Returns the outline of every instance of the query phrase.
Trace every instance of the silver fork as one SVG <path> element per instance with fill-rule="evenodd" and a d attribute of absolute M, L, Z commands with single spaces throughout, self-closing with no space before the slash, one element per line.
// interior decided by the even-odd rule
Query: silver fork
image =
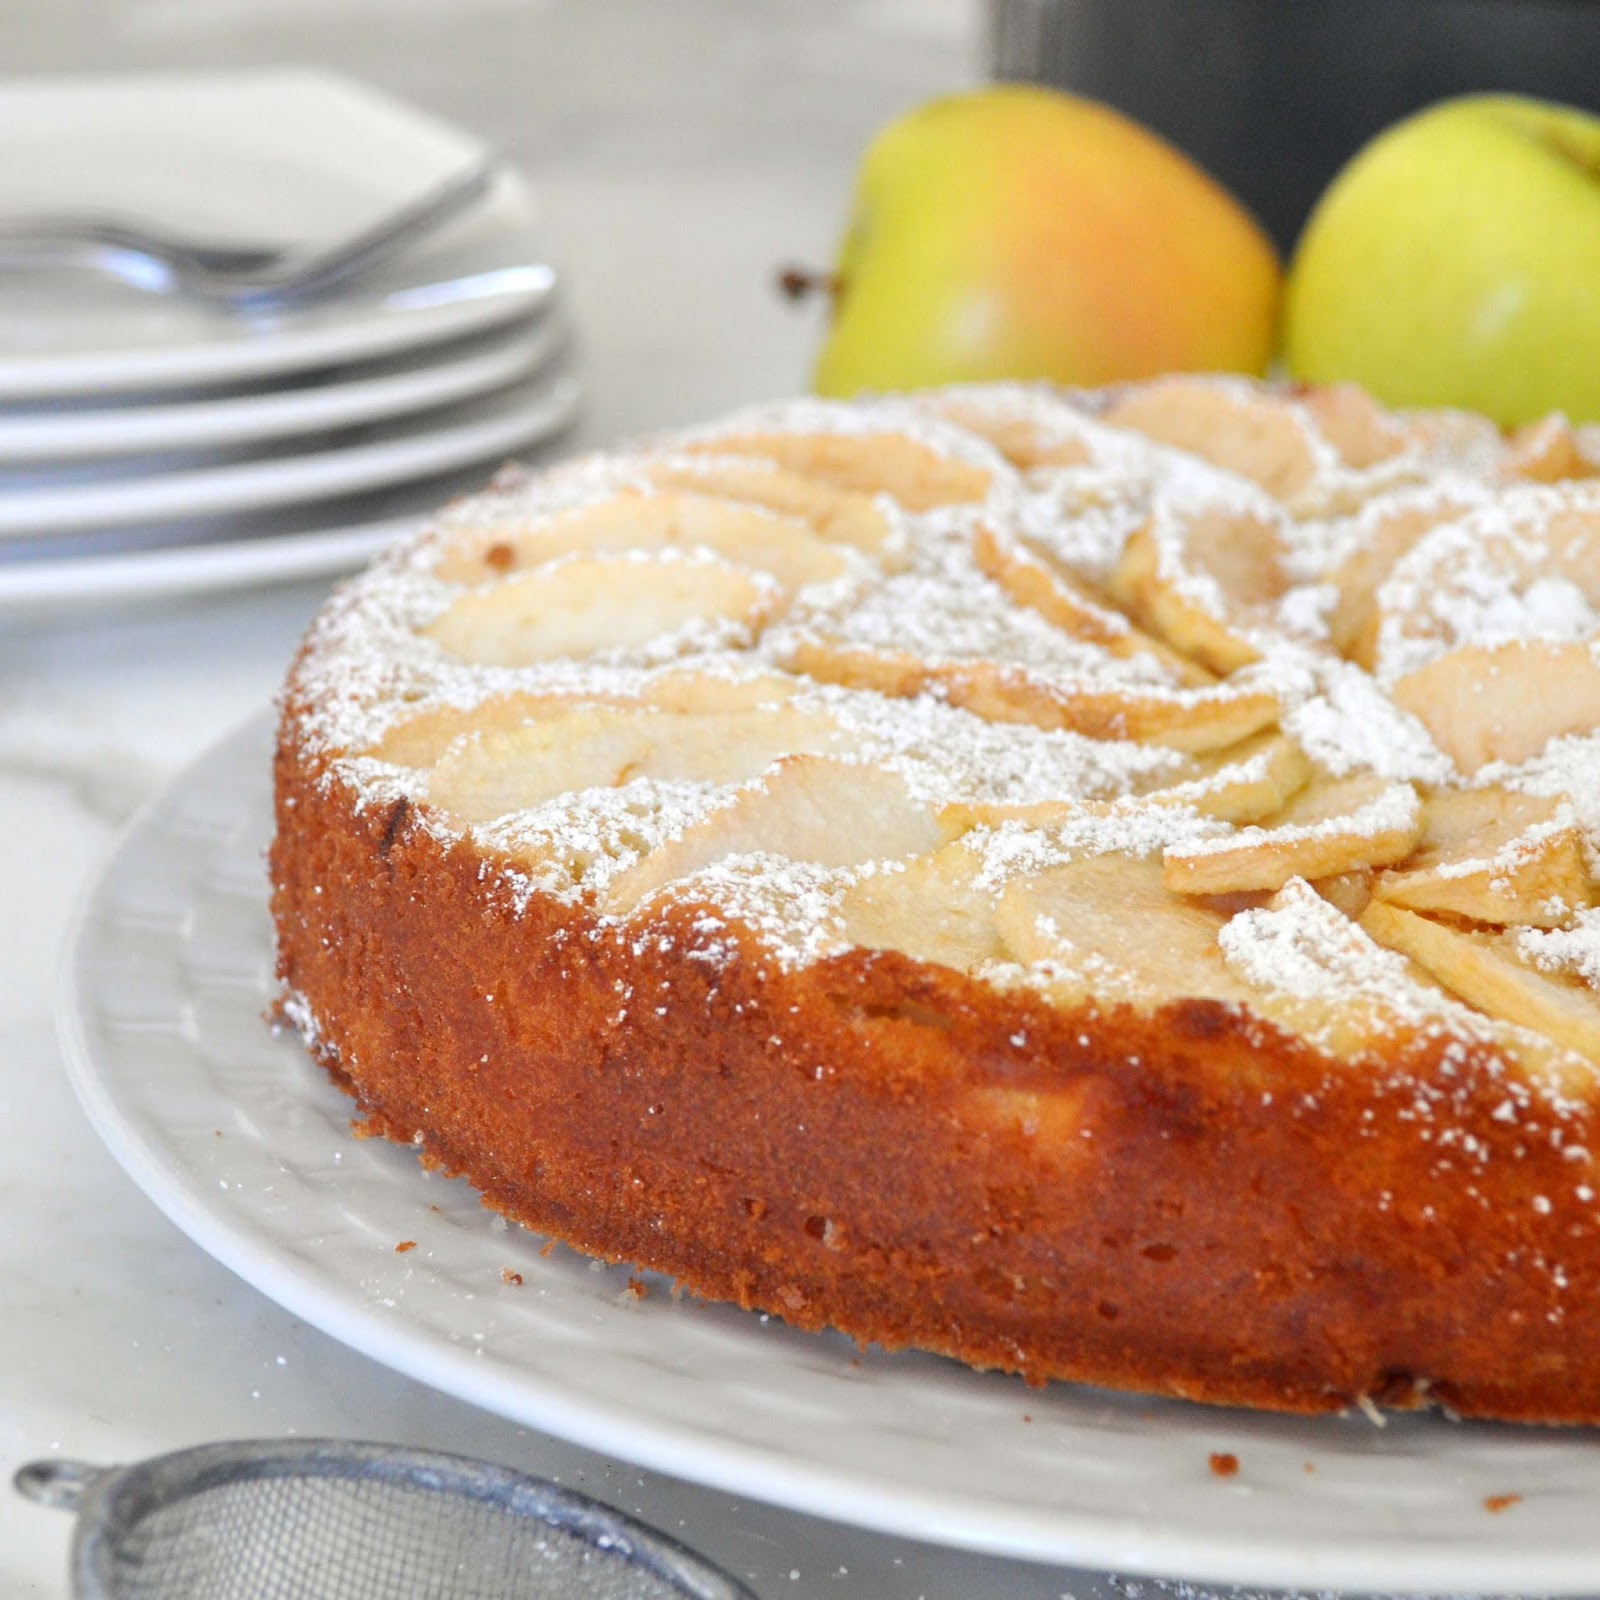
<path fill-rule="evenodd" d="M 299 255 L 285 249 L 250 245 L 215 245 L 170 237 L 120 219 L 62 214 L 0 219 L 0 271 L 68 263 L 97 269 L 151 292 L 180 295 L 241 312 L 280 310 L 345 286 L 476 204 L 489 190 L 497 171 L 496 161 L 485 155 L 354 235 L 325 250 Z"/>

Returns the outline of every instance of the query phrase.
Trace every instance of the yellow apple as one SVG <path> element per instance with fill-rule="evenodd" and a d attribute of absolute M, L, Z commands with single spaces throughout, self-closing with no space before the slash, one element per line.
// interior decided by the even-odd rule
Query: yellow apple
<path fill-rule="evenodd" d="M 1312 383 L 1353 379 L 1390 404 L 1471 408 L 1512 426 L 1560 409 L 1576 420 L 1600 420 L 1600 119 L 1572 108 L 1513 96 L 1485 95 L 1444 101 L 1386 130 L 1355 156 L 1322 197 L 1297 247 L 1287 286 L 1285 318 L 1286 359 L 1293 376 Z"/>
<path fill-rule="evenodd" d="M 1271 243 L 1252 217 L 1207 174 L 1151 132 L 1103 105 L 1041 88 L 1006 84 L 933 101 L 883 129 L 866 152 L 836 277 L 833 322 L 814 377 L 817 391 L 831 396 L 997 378 L 1040 378 L 1089 385 L 1181 369 L 1262 372 L 1272 352 L 1281 272 Z"/>

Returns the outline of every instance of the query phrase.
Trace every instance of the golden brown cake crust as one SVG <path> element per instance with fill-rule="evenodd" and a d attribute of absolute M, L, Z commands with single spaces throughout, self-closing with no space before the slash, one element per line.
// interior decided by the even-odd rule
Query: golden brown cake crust
<path fill-rule="evenodd" d="M 1439 1404 L 1471 1417 L 1600 1424 L 1600 438 L 1551 422 L 1552 452 L 1458 413 L 1386 413 L 1354 389 L 1289 392 L 1230 378 L 1182 376 L 1089 396 L 1002 385 L 846 404 L 795 401 L 532 478 L 507 476 L 355 579 L 320 615 L 289 677 L 280 732 L 272 871 L 284 1013 L 380 1131 L 469 1179 L 506 1215 L 588 1252 L 667 1272 L 696 1294 L 1024 1375 L 1290 1411 Z"/>
<path fill-rule="evenodd" d="M 506 1215 L 591 1253 L 671 1273 L 693 1292 L 883 1344 L 936 1350 L 977 1365 L 1207 1401 L 1297 1411 L 1437 1402 L 1466 1415 L 1555 1422 L 1600 1422 L 1600 1248 L 1588 1207 L 1573 1203 L 1574 1164 L 1534 1117 L 1497 1118 L 1506 1087 L 1492 1048 L 1392 1036 L 1380 1064 L 1338 1062 L 1230 1005 L 1190 1000 L 1144 1016 L 1125 1007 L 1073 1012 L 890 952 L 854 951 L 786 971 L 750 940 L 736 959 L 700 960 L 692 905 L 666 912 L 671 938 L 651 937 L 540 893 L 521 906 L 485 890 L 479 855 L 420 826 L 410 800 L 373 803 L 302 731 L 318 709 L 291 677 L 276 760 L 278 831 L 270 859 L 282 981 L 318 1057 L 384 1132 L 470 1180 Z M 1592 1109 L 1568 1105 L 1561 1133 L 1568 1148 L 1587 1145 Z M 1446 1130 L 1472 1130 L 1472 1160 Z"/>

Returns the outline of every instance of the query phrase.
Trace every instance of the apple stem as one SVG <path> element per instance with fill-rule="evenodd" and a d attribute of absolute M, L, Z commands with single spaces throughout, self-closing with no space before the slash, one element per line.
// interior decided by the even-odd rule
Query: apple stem
<path fill-rule="evenodd" d="M 779 292 L 787 299 L 797 303 L 818 295 L 825 295 L 830 299 L 836 299 L 843 287 L 839 274 L 791 264 L 778 269 L 775 281 Z"/>

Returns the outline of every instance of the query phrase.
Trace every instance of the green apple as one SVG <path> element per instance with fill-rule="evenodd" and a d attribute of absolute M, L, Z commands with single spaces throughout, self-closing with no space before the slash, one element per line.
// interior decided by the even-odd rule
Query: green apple
<path fill-rule="evenodd" d="M 1518 97 L 1485 94 L 1442 102 L 1388 129 L 1355 156 L 1322 197 L 1297 247 L 1287 283 L 1285 356 L 1292 376 L 1310 382 L 1354 380 L 1391 405 L 1468 407 L 1513 426 L 1559 409 L 1575 420 L 1600 420 L 1600 119 L 1569 107 Z"/>
<path fill-rule="evenodd" d="M 1100 104 L 1032 86 L 1003 85 L 936 100 L 884 128 L 865 154 L 836 276 L 833 324 L 814 377 L 818 392 L 833 395 L 1000 378 L 1038 378 L 1088 385 L 1182 369 L 1262 371 L 1272 352 L 1281 273 L 1273 247 L 1253 218 L 1203 171 L 1151 132 Z"/>

